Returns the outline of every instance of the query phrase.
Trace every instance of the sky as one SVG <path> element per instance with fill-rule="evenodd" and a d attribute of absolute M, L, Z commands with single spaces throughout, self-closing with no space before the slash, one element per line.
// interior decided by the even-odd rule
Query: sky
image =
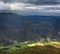
<path fill-rule="evenodd" d="M 5 10 L 3 11 L 8 10 L 10 12 L 16 13 L 22 15 L 57 15 L 57 17 L 60 13 L 60 0 L 0 0 L 0 10 Z"/>

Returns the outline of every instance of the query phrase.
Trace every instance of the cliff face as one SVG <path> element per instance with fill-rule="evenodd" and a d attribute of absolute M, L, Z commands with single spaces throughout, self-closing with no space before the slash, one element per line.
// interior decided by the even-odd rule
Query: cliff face
<path fill-rule="evenodd" d="M 16 14 L 10 13 L 0 13 L 0 38 L 1 36 L 7 38 L 14 40 L 21 41 L 32 40 L 36 40 L 42 38 L 47 38 L 49 35 L 51 38 L 55 38 L 59 40 L 60 38 L 59 34 L 60 36 L 60 17 L 56 16 L 21 16 Z"/>

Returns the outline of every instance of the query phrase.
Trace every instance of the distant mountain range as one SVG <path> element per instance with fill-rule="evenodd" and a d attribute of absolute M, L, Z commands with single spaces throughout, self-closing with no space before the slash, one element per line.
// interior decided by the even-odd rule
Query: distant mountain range
<path fill-rule="evenodd" d="M 11 13 L 0 13 L 0 37 L 3 37 L 1 38 L 0 39 L 5 38 L 11 39 L 12 40 L 21 41 L 34 40 L 39 40 L 41 38 L 45 38 L 46 40 L 47 37 L 51 37 L 51 39 L 55 38 L 59 40 L 60 40 L 60 16 L 23 16 Z"/>

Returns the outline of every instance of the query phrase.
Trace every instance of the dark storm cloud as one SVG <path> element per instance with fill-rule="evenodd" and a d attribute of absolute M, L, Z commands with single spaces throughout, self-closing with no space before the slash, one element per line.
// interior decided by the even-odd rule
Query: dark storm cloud
<path fill-rule="evenodd" d="M 0 0 L 1 1 L 5 2 L 6 3 L 17 2 L 27 3 L 38 4 L 60 4 L 60 0 Z"/>
<path fill-rule="evenodd" d="M 36 4 L 60 4 L 60 0 L 28 0 L 29 3 Z"/>
<path fill-rule="evenodd" d="M 9 3 L 20 2 L 20 3 L 23 2 L 24 3 L 28 1 L 26 0 L 0 0 L 1 1 L 3 1 L 5 3 Z"/>

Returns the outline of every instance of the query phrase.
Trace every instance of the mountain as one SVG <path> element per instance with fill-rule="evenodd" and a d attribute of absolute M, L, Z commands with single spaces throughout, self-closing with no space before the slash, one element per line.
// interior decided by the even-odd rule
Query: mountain
<path fill-rule="evenodd" d="M 44 38 L 51 37 L 51 39 L 55 38 L 59 40 L 60 38 L 60 16 L 23 16 L 11 13 L 0 13 L 0 37 L 6 38 L 13 40 L 20 41 L 34 40 L 39 40 L 40 38 Z M 0 38 L 0 39 L 1 39 L 2 38 Z"/>

